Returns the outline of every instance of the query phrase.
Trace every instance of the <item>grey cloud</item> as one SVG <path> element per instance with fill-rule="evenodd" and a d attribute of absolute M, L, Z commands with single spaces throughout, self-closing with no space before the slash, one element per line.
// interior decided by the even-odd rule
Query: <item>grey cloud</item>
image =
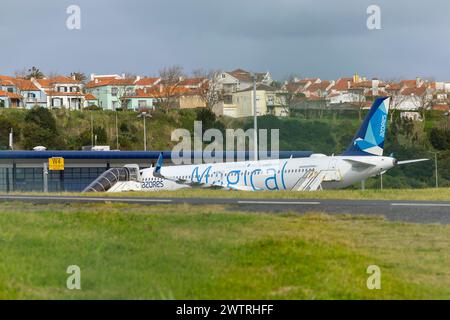
<path fill-rule="evenodd" d="M 120 1 L 114 0 L 42 1 L 9 1 L 3 1 L 0 13 L 0 32 L 8 50 L 0 49 L 0 73 L 12 73 L 15 69 L 36 65 L 45 71 L 70 72 L 74 70 L 102 73 L 129 71 L 140 74 L 155 74 L 163 65 L 182 64 L 188 71 L 197 67 L 226 69 L 240 67 L 256 70 L 269 70 L 278 78 L 294 73 L 325 78 L 334 78 L 358 72 L 371 77 L 399 77 L 432 76 L 438 79 L 450 79 L 446 65 L 450 50 L 450 21 L 448 17 L 450 5 L 449 1 L 363 0 L 296 0 L 229 0 L 225 1 L 203 0 L 136 0 Z M 82 10 L 82 31 L 70 31 L 65 28 L 66 9 L 69 4 L 79 4 Z M 382 30 L 370 31 L 366 28 L 366 7 L 377 3 L 382 9 Z"/>

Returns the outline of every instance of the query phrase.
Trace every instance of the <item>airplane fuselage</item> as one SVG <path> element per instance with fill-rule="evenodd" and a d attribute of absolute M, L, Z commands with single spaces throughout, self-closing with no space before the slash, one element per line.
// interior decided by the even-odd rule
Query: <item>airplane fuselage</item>
<path fill-rule="evenodd" d="M 142 180 L 141 185 L 142 190 L 171 190 L 183 188 L 193 185 L 250 191 L 265 190 L 273 191 L 280 190 L 297 190 L 307 178 L 312 179 L 320 173 L 324 179 L 320 184 L 322 189 L 343 188 L 381 173 L 395 166 L 395 159 L 390 157 L 376 156 L 336 156 L 314 155 L 306 158 L 297 158 L 278 160 L 268 160 L 207 164 L 172 166 L 162 167 L 160 173 L 164 178 L 155 176 L 153 168 L 145 169 L 141 171 Z"/>

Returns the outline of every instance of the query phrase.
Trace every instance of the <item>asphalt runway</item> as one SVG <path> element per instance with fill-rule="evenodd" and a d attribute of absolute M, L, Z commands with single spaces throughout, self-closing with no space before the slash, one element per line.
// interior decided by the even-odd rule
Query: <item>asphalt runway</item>
<path fill-rule="evenodd" d="M 0 195 L 0 201 L 16 201 L 29 202 L 37 204 L 60 203 L 97 203 L 114 202 L 147 205 L 164 204 L 173 204 L 212 205 L 216 204 L 221 205 L 226 205 L 233 209 L 252 212 L 269 212 L 273 213 L 294 212 L 298 213 L 313 212 L 321 212 L 331 214 L 379 215 L 385 216 L 388 220 L 418 223 L 433 223 L 450 224 L 450 202 L 414 201 L 357 200 L 292 200 L 282 199 L 278 200 L 274 199 L 267 200 L 259 199 L 238 199 L 216 198 L 160 198 L 126 197 L 78 196 L 49 196 L 45 195 L 41 196 L 15 195 Z"/>

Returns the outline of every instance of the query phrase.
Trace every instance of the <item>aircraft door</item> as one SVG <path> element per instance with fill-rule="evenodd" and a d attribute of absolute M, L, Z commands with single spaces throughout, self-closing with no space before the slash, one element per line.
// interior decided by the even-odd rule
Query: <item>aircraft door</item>
<path fill-rule="evenodd" d="M 329 163 L 328 171 L 329 170 L 336 170 L 337 168 L 337 159 L 333 157 L 331 157 Z"/>

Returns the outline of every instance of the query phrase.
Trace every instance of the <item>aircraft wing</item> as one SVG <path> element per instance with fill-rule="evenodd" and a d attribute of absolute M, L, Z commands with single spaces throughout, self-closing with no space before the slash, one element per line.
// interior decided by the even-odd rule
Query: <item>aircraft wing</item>
<path fill-rule="evenodd" d="M 160 154 L 154 169 L 153 175 L 156 177 L 167 180 L 175 182 L 175 183 L 189 186 L 193 188 L 199 188 L 216 189 L 235 190 L 239 190 L 244 191 L 253 190 L 252 188 L 243 186 L 232 186 L 226 187 L 222 185 L 209 183 L 197 182 L 191 180 L 181 179 L 175 179 L 165 176 L 161 173 L 161 169 L 163 162 L 162 154 Z"/>

